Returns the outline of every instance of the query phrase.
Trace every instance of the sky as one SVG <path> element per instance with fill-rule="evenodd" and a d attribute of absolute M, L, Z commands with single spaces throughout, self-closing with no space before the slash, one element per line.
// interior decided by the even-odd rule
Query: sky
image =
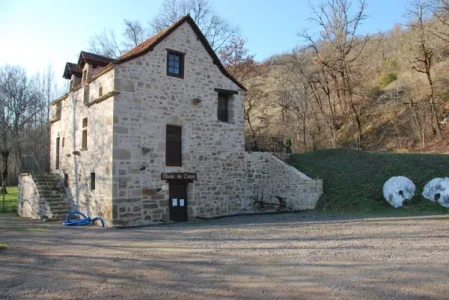
<path fill-rule="evenodd" d="M 78 0 L 74 1 L 60 0 L 0 0 L 0 65 L 21 65 L 31 75 L 50 66 L 55 72 L 60 84 L 64 83 L 62 77 L 65 63 L 69 61 L 76 63 L 81 50 L 88 50 L 88 40 L 94 34 L 110 28 L 120 33 L 123 28 L 123 19 L 138 20 L 145 24 L 156 15 L 163 0 Z M 304 29 L 314 30 L 314 24 L 310 21 L 311 11 L 309 4 L 318 4 L 322 0 L 210 0 L 218 14 L 239 27 L 242 34 L 247 41 L 247 48 L 255 55 L 257 60 L 263 60 L 275 54 L 287 52 L 303 41 L 296 35 Z M 361 33 L 373 33 L 389 30 L 397 23 L 404 23 L 403 16 L 407 4 L 411 0 L 366 0 L 368 5 L 366 13 L 369 17 L 361 26 Z M 359 1 L 353 0 L 354 5 Z"/>

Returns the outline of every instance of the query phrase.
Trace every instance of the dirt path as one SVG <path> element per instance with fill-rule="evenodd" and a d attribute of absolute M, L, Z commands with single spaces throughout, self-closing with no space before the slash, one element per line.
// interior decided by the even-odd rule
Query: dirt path
<path fill-rule="evenodd" d="M 342 219 L 332 219 L 308 213 L 265 216 L 249 216 L 128 230 L 103 229 L 94 227 L 70 228 L 53 223 L 26 220 L 9 215 L 0 215 L 0 243 L 7 243 L 9 248 L 0 251 L 0 299 L 229 299 L 375 299 L 384 298 L 407 299 L 449 299 L 449 216 Z"/>

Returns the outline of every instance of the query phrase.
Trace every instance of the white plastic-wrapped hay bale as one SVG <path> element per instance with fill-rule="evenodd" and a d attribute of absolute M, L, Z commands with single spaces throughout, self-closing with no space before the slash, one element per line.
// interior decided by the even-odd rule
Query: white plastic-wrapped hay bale
<path fill-rule="evenodd" d="M 395 208 L 402 207 L 404 203 L 404 201 L 409 200 L 413 197 L 416 190 L 416 187 L 412 181 L 406 177 L 402 176 L 395 176 L 386 181 L 383 187 L 383 194 L 386 201 Z"/>
<path fill-rule="evenodd" d="M 435 178 L 429 181 L 425 186 L 422 195 L 425 198 L 434 202 L 438 202 L 442 206 L 449 208 L 449 178 Z"/>

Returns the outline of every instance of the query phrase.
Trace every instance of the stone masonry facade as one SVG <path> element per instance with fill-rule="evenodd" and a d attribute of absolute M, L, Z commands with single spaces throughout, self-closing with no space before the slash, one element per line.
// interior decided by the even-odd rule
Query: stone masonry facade
<path fill-rule="evenodd" d="M 105 71 L 101 71 L 76 90 L 54 102 L 54 107 L 61 102 L 61 118 L 52 123 L 51 134 L 52 144 L 51 155 L 53 171 L 69 174 L 69 186 L 75 208 L 90 215 L 103 217 L 108 225 L 121 226 L 143 225 L 169 220 L 169 196 L 170 182 L 161 179 L 161 173 L 197 173 L 197 179 L 187 184 L 187 218 L 220 216 L 257 211 L 253 204 L 256 196 L 262 193 L 267 201 L 276 202 L 275 196 L 286 198 L 288 210 L 313 209 L 322 192 L 322 181 L 311 179 L 269 153 L 248 153 L 244 151 L 244 90 L 221 71 L 189 22 L 183 22 L 167 36 L 147 52 L 123 63 L 117 63 Z M 166 125 L 182 126 L 182 167 L 166 166 Z M 167 76 L 167 49 L 185 53 L 184 78 Z M 218 95 L 216 89 L 234 91 L 228 106 L 228 122 L 219 121 L 217 117 Z M 64 138 L 64 145 L 60 147 L 60 169 L 56 170 L 56 158 L 55 139 Z M 80 143 L 82 130 L 88 128 L 87 149 L 81 149 Z M 90 173 L 95 173 L 95 191 L 89 188 Z M 83 102 L 84 90 L 89 84 L 89 105 Z M 98 95 L 99 87 L 107 97 Z M 88 121 L 85 128 L 83 122 L 86 117 Z"/>

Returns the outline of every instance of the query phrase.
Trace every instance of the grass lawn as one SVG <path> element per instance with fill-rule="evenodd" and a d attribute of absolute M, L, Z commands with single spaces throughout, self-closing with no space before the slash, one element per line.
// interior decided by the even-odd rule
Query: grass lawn
<path fill-rule="evenodd" d="M 7 192 L 9 193 L 5 195 L 5 212 L 13 212 L 17 211 L 18 191 L 18 187 L 16 186 L 9 186 L 11 187 L 7 187 Z M 0 213 L 4 212 L 3 209 L 3 194 L 0 194 Z"/>
<path fill-rule="evenodd" d="M 291 164 L 310 177 L 324 179 L 324 194 L 317 203 L 317 210 L 322 212 L 358 214 L 383 214 L 418 213 L 422 212 L 429 213 L 447 213 L 449 210 L 422 197 L 421 194 L 424 186 L 427 182 L 436 177 L 449 177 L 449 155 L 427 154 L 405 154 L 368 152 L 345 149 L 329 149 L 292 155 Z M 384 200 L 382 191 L 383 185 L 391 176 L 405 176 L 411 179 L 418 188 L 409 206 L 397 209 L 393 208 Z"/>

